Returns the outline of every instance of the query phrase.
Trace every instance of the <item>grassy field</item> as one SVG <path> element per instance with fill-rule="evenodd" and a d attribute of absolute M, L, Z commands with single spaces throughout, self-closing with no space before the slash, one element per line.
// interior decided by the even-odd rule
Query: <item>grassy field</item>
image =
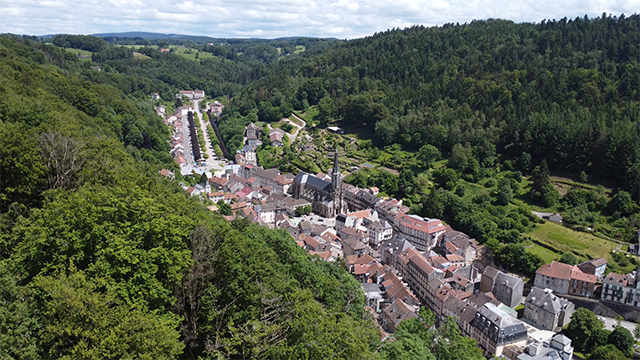
<path fill-rule="evenodd" d="M 133 55 L 134 59 L 143 60 L 147 60 L 152 59 L 148 56 L 137 52 L 133 52 Z"/>
<path fill-rule="evenodd" d="M 536 244 L 527 250 L 541 255 L 545 261 L 553 257 L 559 257 L 563 253 L 568 252 L 572 252 L 582 259 L 603 257 L 611 261 L 610 252 L 617 247 L 617 243 L 600 238 L 588 233 L 576 231 L 552 222 L 547 222 L 544 224 L 539 224 L 535 230 L 527 235 L 541 243 L 557 251 L 555 253 Z"/>
<path fill-rule="evenodd" d="M 65 51 L 73 54 L 77 56 L 78 55 L 86 55 L 91 56 L 92 54 L 92 52 L 91 51 L 81 50 L 82 49 L 65 48 Z M 91 61 L 91 58 L 79 58 L 79 60 L 84 61 Z"/>
<path fill-rule="evenodd" d="M 527 252 L 535 254 L 539 256 L 543 259 L 545 263 L 550 263 L 555 260 L 559 260 L 562 254 L 555 252 L 541 246 L 530 241 L 526 241 L 522 243 L 525 247 Z"/>
<path fill-rule="evenodd" d="M 192 48 L 182 48 L 175 46 L 170 46 L 169 49 L 174 49 L 173 53 L 182 57 L 189 60 L 196 61 L 195 55 L 198 51 Z M 215 57 L 213 54 L 205 52 L 199 52 L 199 59 L 206 59 Z M 146 46 L 134 45 L 116 45 L 122 47 L 133 48 L 134 51 Z M 136 53 L 134 52 L 134 58 L 141 59 L 150 59 L 144 55 L 140 54 L 142 56 L 136 56 Z M 154 48 L 158 48 L 158 45 L 147 46 L 147 47 Z"/>
<path fill-rule="evenodd" d="M 304 52 L 306 49 L 307 48 L 303 45 L 297 45 L 295 48 L 294 53 L 296 54 L 302 52 Z"/>
<path fill-rule="evenodd" d="M 301 118 L 310 126 L 313 122 L 313 118 L 318 115 L 319 112 L 316 106 L 312 106 L 307 109 L 307 111 L 294 111 L 294 112 L 297 116 Z"/>

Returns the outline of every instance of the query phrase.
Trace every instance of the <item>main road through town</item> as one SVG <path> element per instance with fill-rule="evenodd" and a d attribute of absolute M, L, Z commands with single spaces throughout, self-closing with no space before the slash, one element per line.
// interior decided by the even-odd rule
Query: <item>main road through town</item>
<path fill-rule="evenodd" d="M 206 161 L 205 169 L 215 175 L 216 172 L 224 171 L 225 164 L 224 160 L 217 158 L 208 135 L 207 130 L 207 126 L 208 122 L 203 115 L 199 105 L 200 100 L 193 100 L 194 109 L 200 126 L 199 132 L 200 130 L 204 136 L 206 152 L 208 154 L 208 158 Z M 213 133 L 212 136 L 216 136 Z"/>

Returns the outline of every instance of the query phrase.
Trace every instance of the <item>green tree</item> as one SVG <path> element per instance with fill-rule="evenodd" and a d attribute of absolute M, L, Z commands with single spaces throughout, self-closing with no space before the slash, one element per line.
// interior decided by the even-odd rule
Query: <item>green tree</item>
<path fill-rule="evenodd" d="M 583 352 L 589 349 L 594 349 L 606 343 L 606 338 L 603 344 L 599 338 L 598 333 L 604 331 L 604 323 L 598 319 L 596 315 L 591 311 L 585 308 L 578 308 L 573 314 L 570 322 L 565 331 L 565 335 L 571 339 L 573 344 L 577 351 Z"/>
<path fill-rule="evenodd" d="M 561 257 L 559 261 L 566 264 L 573 265 L 577 265 L 579 262 L 579 260 L 576 255 L 570 252 L 565 252 Z"/>
<path fill-rule="evenodd" d="M 420 148 L 417 157 L 421 163 L 423 167 L 428 168 L 432 166 L 433 162 L 439 160 L 441 156 L 440 151 L 435 147 L 431 145 L 425 145 Z"/>
<path fill-rule="evenodd" d="M 330 97 L 325 97 L 318 103 L 318 110 L 319 112 L 316 118 L 320 123 L 320 127 L 326 127 L 332 119 L 334 111 L 333 103 Z"/>
<path fill-rule="evenodd" d="M 470 154 L 469 153 L 468 149 L 467 149 L 459 143 L 454 145 L 448 165 L 453 169 L 460 171 L 464 171 L 467 167 Z"/>
<path fill-rule="evenodd" d="M 509 179 L 504 178 L 499 180 L 496 195 L 496 204 L 505 206 L 509 204 L 513 197 L 513 193 L 511 188 Z"/>
<path fill-rule="evenodd" d="M 634 338 L 630 331 L 622 326 L 618 325 L 608 336 L 608 343 L 612 345 L 619 350 L 628 357 L 631 357 L 633 353 L 633 347 L 636 343 Z"/>
<path fill-rule="evenodd" d="M 44 182 L 45 168 L 41 159 L 39 147 L 32 134 L 23 126 L 7 123 L 0 121 L 0 164 L 0 210 L 4 210 L 12 203 L 19 202 L 29 206 L 37 205 L 41 199 L 41 193 L 44 189 Z"/>
<path fill-rule="evenodd" d="M 543 160 L 540 165 L 535 168 L 532 173 L 532 188 L 538 190 L 536 191 L 541 191 L 544 186 L 551 184 L 550 176 L 548 166 L 546 160 Z"/>
<path fill-rule="evenodd" d="M 231 206 L 228 204 L 223 201 L 225 200 L 219 200 L 216 205 L 218 206 L 219 211 L 221 215 L 225 216 L 229 216 L 233 215 Z"/>
<path fill-rule="evenodd" d="M 629 358 L 625 354 L 612 344 L 607 345 L 598 347 L 592 352 L 588 358 L 588 360 L 626 360 Z"/>
<path fill-rule="evenodd" d="M 579 178 L 581 182 L 586 183 L 588 180 L 588 176 L 585 171 L 581 171 L 579 175 Z"/>
<path fill-rule="evenodd" d="M 634 335 L 636 339 L 640 338 L 640 324 L 636 324 L 634 331 Z"/>
<path fill-rule="evenodd" d="M 143 306 L 119 303 L 114 295 L 109 292 L 105 294 L 97 292 L 97 287 L 81 272 L 74 272 L 70 276 L 60 275 L 53 277 L 41 277 L 36 279 L 35 284 L 42 297 L 42 307 L 44 315 L 44 329 L 41 340 L 45 348 L 47 357 L 62 359 L 95 358 L 112 358 L 135 359 L 143 358 L 156 359 L 172 359 L 180 356 L 185 345 L 179 341 L 180 334 L 177 330 L 179 318 L 171 313 L 160 314 L 146 310 Z"/>

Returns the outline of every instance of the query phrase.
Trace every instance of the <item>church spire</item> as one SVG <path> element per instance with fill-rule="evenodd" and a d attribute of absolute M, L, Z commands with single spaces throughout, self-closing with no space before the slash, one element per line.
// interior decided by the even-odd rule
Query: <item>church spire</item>
<path fill-rule="evenodd" d="M 335 147 L 334 163 L 333 172 L 334 174 L 338 174 L 340 172 L 338 158 L 338 146 L 336 142 Z"/>

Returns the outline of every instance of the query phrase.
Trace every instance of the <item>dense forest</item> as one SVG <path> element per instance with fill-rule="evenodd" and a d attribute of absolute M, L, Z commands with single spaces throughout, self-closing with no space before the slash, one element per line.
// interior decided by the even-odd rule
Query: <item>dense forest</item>
<path fill-rule="evenodd" d="M 391 30 L 361 39 L 339 43 L 317 56 L 282 61 L 272 66 L 265 77 L 245 88 L 234 104 L 242 115 L 265 104 L 272 107 L 280 107 L 286 102 L 300 110 L 304 102 L 310 105 L 322 104 L 322 121 L 341 120 L 344 127 L 364 132 L 375 132 L 376 144 L 381 146 L 397 143 L 415 152 L 428 143 L 448 155 L 457 144 L 479 154 L 474 157 L 482 164 L 498 154 L 516 161 L 524 155 L 530 156 L 532 165 L 547 159 L 550 170 L 577 174 L 583 170 L 591 176 L 614 181 L 638 197 L 640 174 L 637 119 L 640 115 L 640 47 L 640 17 L 636 15 L 615 17 L 604 14 L 598 19 L 581 18 L 547 21 L 537 24 L 518 24 L 503 20 L 475 21 L 465 25 L 453 24 L 428 28 L 417 26 L 402 30 Z"/>
<path fill-rule="evenodd" d="M 187 196 L 177 183 L 159 177 L 158 169 L 175 166 L 167 155 L 167 130 L 149 102 L 117 87 L 118 74 L 99 74 L 102 81 L 93 81 L 79 61 L 57 48 L 26 38 L 0 35 L 0 237 L 0 357 L 21 359 L 134 358 L 154 359 L 203 358 L 322 359 L 326 358 L 375 359 L 397 359 L 417 350 L 424 357 L 460 359 L 470 355 L 480 358 L 474 341 L 463 338 L 454 324 L 436 331 L 431 328 L 434 319 L 428 312 L 406 324 L 394 344 L 381 343 L 378 331 L 365 308 L 361 285 L 338 264 L 324 262 L 307 254 L 285 231 L 265 230 L 240 219 L 230 222 L 206 209 L 204 204 Z"/>

